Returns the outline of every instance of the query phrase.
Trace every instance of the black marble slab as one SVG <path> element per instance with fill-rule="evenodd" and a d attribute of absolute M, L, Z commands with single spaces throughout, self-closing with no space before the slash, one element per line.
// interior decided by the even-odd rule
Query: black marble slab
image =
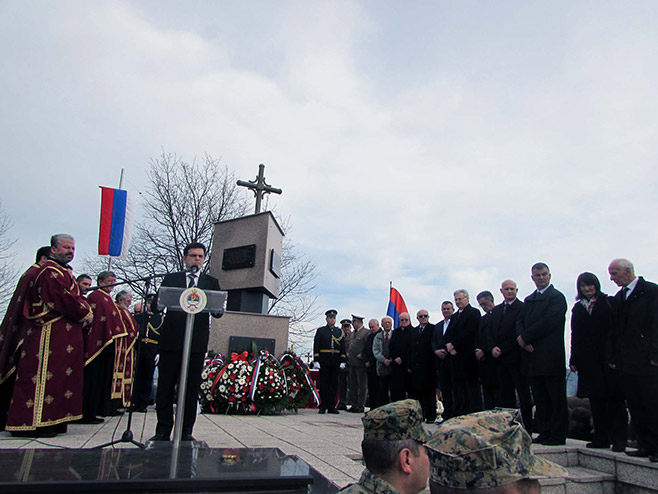
<path fill-rule="evenodd" d="M 22 449 L 0 450 L 0 493 L 71 492 L 173 493 L 236 492 L 264 493 L 269 492 L 332 494 L 339 490 L 318 472 L 298 457 L 285 454 L 276 448 L 209 448 L 203 443 L 185 443 L 176 451 L 171 443 L 154 443 L 146 449 Z"/>

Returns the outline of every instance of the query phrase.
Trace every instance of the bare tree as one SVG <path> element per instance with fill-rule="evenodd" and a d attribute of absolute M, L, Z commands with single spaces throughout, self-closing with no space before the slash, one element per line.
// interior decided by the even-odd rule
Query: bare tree
<path fill-rule="evenodd" d="M 143 219 L 136 223 L 132 244 L 126 260 L 114 260 L 112 267 L 120 280 L 129 280 L 182 270 L 182 255 L 185 245 L 192 242 L 200 242 L 207 246 L 209 262 L 215 222 L 242 216 L 248 210 L 248 199 L 245 193 L 236 186 L 236 176 L 225 167 L 221 167 L 218 160 L 206 155 L 202 163 L 184 161 L 180 156 L 163 152 L 160 157 L 152 160 L 148 175 L 150 188 L 144 193 Z M 107 268 L 107 262 L 103 258 L 87 259 L 87 268 L 93 273 Z M 134 291 L 144 296 L 143 284 L 139 283 L 131 286 Z"/>
<path fill-rule="evenodd" d="M 268 313 L 272 314 L 283 315 L 290 317 L 290 338 L 293 343 L 300 341 L 300 337 L 307 336 L 308 332 L 303 323 L 314 319 L 318 314 L 317 297 L 314 292 L 317 275 L 315 262 L 306 255 L 300 252 L 297 247 L 285 236 L 283 242 L 281 260 L 281 267 L 282 273 L 279 298 L 271 300 Z M 291 230 L 290 220 L 280 221 L 282 229 L 287 236 Z"/>
<path fill-rule="evenodd" d="M 136 223 L 133 242 L 126 259 L 113 261 L 112 269 L 120 280 L 129 280 L 182 270 L 182 250 L 189 242 L 200 242 L 207 246 L 209 257 L 211 252 L 215 222 L 239 217 L 249 213 L 251 208 L 247 190 L 237 186 L 234 173 L 219 165 L 219 161 L 207 155 L 201 164 L 185 162 L 181 157 L 163 152 L 159 158 L 152 160 L 149 172 L 149 187 L 145 193 L 142 207 L 143 219 Z M 297 246 L 284 237 L 281 261 L 282 274 L 280 296 L 270 302 L 269 313 L 289 316 L 291 341 L 305 333 L 303 323 L 312 319 L 317 315 L 315 289 L 316 267 L 314 261 L 298 250 Z M 86 257 L 86 267 L 91 275 L 107 269 L 107 261 L 100 257 L 93 258 Z M 135 283 L 130 286 L 138 294 L 144 295 L 144 283 Z M 279 221 L 285 234 L 291 231 L 289 220 Z"/>
<path fill-rule="evenodd" d="M 2 202 L 0 200 L 0 314 L 4 314 L 8 303 L 14 291 L 17 276 L 17 272 L 11 261 L 12 253 L 12 248 L 16 241 L 10 238 L 9 233 L 13 225 L 12 221 L 6 214 L 2 206 Z"/>

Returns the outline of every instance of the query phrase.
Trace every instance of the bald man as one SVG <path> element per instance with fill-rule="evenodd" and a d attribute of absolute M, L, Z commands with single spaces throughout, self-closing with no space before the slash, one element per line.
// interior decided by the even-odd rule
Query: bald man
<path fill-rule="evenodd" d="M 499 363 L 498 367 L 500 392 L 499 401 L 496 405 L 506 408 L 517 408 L 517 403 L 516 395 L 518 392 L 521 414 L 524 426 L 528 432 L 532 434 L 532 401 L 528 379 L 521 371 L 522 350 L 516 340 L 516 324 L 523 302 L 517 298 L 518 290 L 516 282 L 508 279 L 501 283 L 500 291 L 504 300 L 493 309 L 491 316 L 491 330 L 488 335 L 490 340 L 488 346 L 491 350 L 491 356 Z"/>

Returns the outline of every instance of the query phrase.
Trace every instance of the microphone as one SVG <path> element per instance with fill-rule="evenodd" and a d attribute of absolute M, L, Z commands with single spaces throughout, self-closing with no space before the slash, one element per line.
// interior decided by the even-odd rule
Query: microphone
<path fill-rule="evenodd" d="M 199 267 L 197 265 L 193 265 L 189 267 L 188 270 L 191 273 L 197 273 L 199 271 Z"/>

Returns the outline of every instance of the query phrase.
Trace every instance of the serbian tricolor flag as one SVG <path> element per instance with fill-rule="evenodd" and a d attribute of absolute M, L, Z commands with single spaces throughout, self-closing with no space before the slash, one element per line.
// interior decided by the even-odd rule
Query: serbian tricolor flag
<path fill-rule="evenodd" d="M 128 193 L 126 190 L 101 187 L 102 192 L 99 233 L 99 255 L 104 255 L 125 258 L 128 252 L 130 246 L 134 213 L 134 202 L 133 195 Z"/>
<path fill-rule="evenodd" d="M 390 291 L 389 302 L 387 312 L 387 316 L 393 318 L 395 328 L 399 327 L 399 314 L 406 312 L 408 312 L 406 305 L 402 296 L 396 289 L 391 286 Z"/>

